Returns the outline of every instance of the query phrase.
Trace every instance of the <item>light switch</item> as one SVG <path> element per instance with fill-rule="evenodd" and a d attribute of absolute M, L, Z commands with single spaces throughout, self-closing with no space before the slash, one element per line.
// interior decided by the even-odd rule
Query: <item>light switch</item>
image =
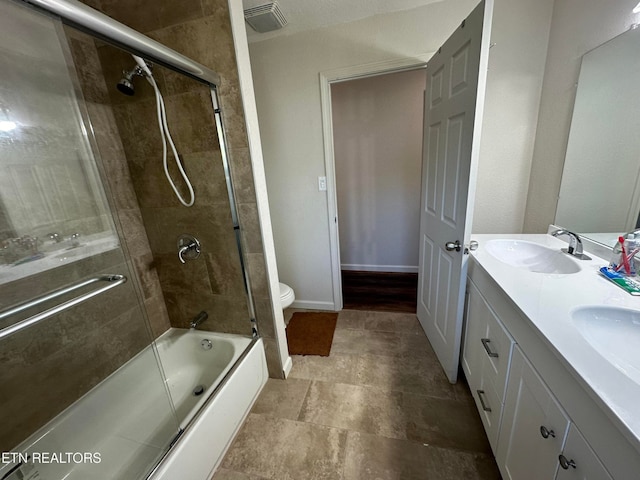
<path fill-rule="evenodd" d="M 325 176 L 319 176 L 318 179 L 318 190 L 321 191 L 327 191 L 327 181 Z"/>

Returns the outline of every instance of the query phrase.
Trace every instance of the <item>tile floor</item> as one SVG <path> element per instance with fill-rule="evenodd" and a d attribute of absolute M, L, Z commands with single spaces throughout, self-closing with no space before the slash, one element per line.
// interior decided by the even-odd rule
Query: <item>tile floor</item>
<path fill-rule="evenodd" d="M 339 315 L 330 357 L 294 356 L 294 365 L 288 380 L 269 380 L 217 472 L 213 480 L 498 480 L 500 476 L 492 456 L 482 425 L 466 383 L 449 384 L 414 314 L 343 310 Z"/>

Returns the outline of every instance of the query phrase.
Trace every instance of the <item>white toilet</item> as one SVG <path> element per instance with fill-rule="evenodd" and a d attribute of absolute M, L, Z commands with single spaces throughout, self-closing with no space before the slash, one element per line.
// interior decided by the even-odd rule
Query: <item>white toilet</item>
<path fill-rule="evenodd" d="M 295 295 L 293 289 L 289 286 L 283 283 L 279 283 L 280 296 L 281 306 L 283 310 L 288 307 L 293 303 L 295 299 Z"/>

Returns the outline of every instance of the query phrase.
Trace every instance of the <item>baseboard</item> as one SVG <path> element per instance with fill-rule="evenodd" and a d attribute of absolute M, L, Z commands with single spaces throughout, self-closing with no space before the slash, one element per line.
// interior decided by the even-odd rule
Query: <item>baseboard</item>
<path fill-rule="evenodd" d="M 334 303 L 332 302 L 307 301 L 304 300 L 296 300 L 292 303 L 291 308 L 307 309 L 312 310 L 319 310 L 336 311 Z"/>
<path fill-rule="evenodd" d="M 382 272 L 405 273 L 418 273 L 418 266 L 389 265 L 374 265 L 352 264 L 341 264 L 341 269 L 348 271 L 361 271 Z"/>
<path fill-rule="evenodd" d="M 293 365 L 291 356 L 288 356 L 283 367 L 283 371 L 285 379 L 287 378 L 291 370 Z"/>

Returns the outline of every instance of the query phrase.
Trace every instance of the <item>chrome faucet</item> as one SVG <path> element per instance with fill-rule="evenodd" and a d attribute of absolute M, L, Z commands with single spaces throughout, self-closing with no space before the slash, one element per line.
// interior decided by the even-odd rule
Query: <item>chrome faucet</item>
<path fill-rule="evenodd" d="M 202 311 L 196 315 L 192 320 L 190 324 L 190 329 L 194 329 L 200 324 L 206 320 L 208 319 L 208 313 L 204 311 Z"/>
<path fill-rule="evenodd" d="M 557 237 L 563 235 L 569 236 L 569 244 L 568 248 L 562 248 L 561 250 L 566 253 L 582 260 L 592 260 L 589 256 L 583 253 L 583 245 L 579 235 L 568 230 L 564 229 L 559 229 L 551 233 L 552 236 Z"/>

